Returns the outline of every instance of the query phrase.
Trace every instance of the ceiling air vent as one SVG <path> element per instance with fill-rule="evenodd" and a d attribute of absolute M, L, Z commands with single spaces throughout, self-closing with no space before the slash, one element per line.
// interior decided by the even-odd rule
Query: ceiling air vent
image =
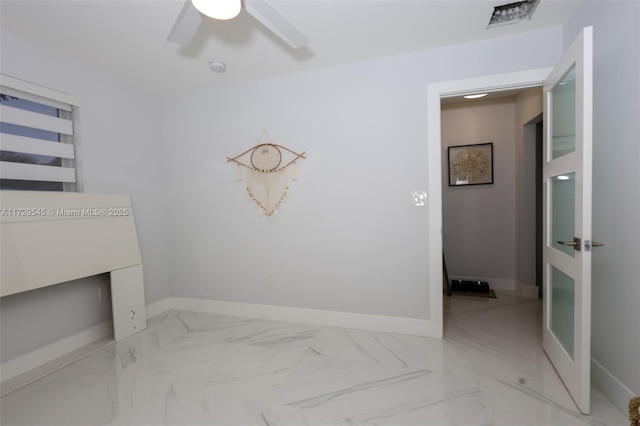
<path fill-rule="evenodd" d="M 525 20 L 530 20 L 540 0 L 524 0 L 495 7 L 487 28 L 516 23 Z"/>

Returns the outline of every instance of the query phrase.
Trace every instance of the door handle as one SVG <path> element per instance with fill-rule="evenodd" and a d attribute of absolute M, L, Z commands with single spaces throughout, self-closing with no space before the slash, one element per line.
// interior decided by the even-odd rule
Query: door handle
<path fill-rule="evenodd" d="M 604 245 L 605 244 L 593 241 L 586 240 L 585 243 L 585 251 L 591 251 L 592 248 L 599 247 L 603 247 Z"/>
<path fill-rule="evenodd" d="M 573 241 L 557 241 L 557 243 L 565 246 L 569 246 L 574 248 L 574 250 L 579 251 L 581 250 L 581 239 L 576 237 L 574 237 Z"/>
<path fill-rule="evenodd" d="M 565 246 L 569 246 L 574 248 L 574 250 L 579 251 L 581 250 L 581 242 L 580 238 L 574 237 L 573 241 L 557 241 L 557 243 Z M 592 248 L 599 247 L 603 247 L 604 245 L 603 243 L 595 242 L 596 241 L 585 240 L 584 244 L 585 251 L 591 251 Z"/>

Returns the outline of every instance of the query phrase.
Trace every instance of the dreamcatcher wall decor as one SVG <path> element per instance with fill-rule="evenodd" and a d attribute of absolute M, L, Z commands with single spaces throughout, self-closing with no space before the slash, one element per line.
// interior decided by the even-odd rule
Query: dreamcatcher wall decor
<path fill-rule="evenodd" d="M 259 214 L 269 220 L 274 219 L 281 205 L 287 197 L 289 189 L 288 183 L 289 177 L 289 168 L 291 168 L 292 180 L 298 180 L 298 174 L 296 162 L 299 158 L 306 159 L 305 152 L 298 153 L 284 146 L 273 143 L 267 131 L 263 130 L 258 142 L 255 146 L 232 158 L 227 157 L 227 162 L 233 162 L 237 164 L 236 175 L 237 182 L 243 180 L 242 168 L 246 169 L 247 179 L 246 189 L 248 197 L 257 206 Z M 286 161 L 285 156 L 291 157 Z"/>

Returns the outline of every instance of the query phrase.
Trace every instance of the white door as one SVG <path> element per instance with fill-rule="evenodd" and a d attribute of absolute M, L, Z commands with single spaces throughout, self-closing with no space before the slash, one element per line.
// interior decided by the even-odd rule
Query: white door
<path fill-rule="evenodd" d="M 544 146 L 543 185 L 544 232 L 543 259 L 544 263 L 543 316 L 543 348 L 560 376 L 580 411 L 587 415 L 590 411 L 591 276 L 592 236 L 591 204 L 592 170 L 592 27 L 584 29 L 565 54 L 562 60 L 552 71 L 544 84 Z"/>

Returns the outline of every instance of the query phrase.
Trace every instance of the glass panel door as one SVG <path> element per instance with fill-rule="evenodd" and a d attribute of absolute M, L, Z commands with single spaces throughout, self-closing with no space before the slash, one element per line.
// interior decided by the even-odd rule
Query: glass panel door
<path fill-rule="evenodd" d="M 575 283 L 571 277 L 564 273 L 554 266 L 551 266 L 551 273 L 550 286 L 552 290 L 550 295 L 551 301 L 551 329 L 564 348 L 572 359 L 574 355 L 574 337 Z"/>
<path fill-rule="evenodd" d="M 543 278 L 543 348 L 581 412 L 588 414 L 590 409 L 591 269 L 591 251 L 587 244 L 591 239 L 592 89 L 592 28 L 585 29 L 568 49 L 560 62 L 551 72 L 543 87 L 544 99 L 543 224 L 544 235 L 543 254 L 544 271 Z"/>
<path fill-rule="evenodd" d="M 552 177 L 550 184 L 552 217 L 551 218 L 551 246 L 570 256 L 574 256 L 574 250 L 572 246 L 564 245 L 559 242 L 569 242 L 573 241 L 575 226 L 575 172 Z"/>
<path fill-rule="evenodd" d="M 576 70 L 574 64 L 553 89 L 552 98 L 552 131 L 551 150 L 553 159 L 563 156 L 574 151 L 576 134 L 575 128 L 576 102 Z"/>

